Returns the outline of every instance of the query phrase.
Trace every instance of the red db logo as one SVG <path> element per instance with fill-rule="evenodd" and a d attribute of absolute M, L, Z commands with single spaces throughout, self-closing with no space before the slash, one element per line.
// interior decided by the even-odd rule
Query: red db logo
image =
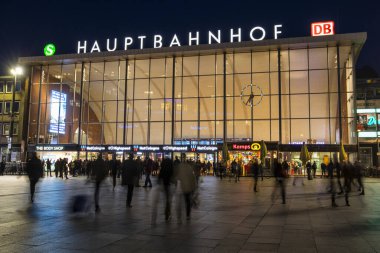
<path fill-rule="evenodd" d="M 330 21 L 326 22 L 322 22 L 312 23 L 311 26 L 311 30 L 312 36 L 317 36 L 334 35 L 335 33 L 334 27 L 334 23 L 333 21 Z"/>

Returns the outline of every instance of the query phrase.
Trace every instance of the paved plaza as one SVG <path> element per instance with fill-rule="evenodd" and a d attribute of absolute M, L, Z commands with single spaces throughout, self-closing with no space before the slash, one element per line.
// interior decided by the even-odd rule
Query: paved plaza
<path fill-rule="evenodd" d="M 165 222 L 163 204 L 159 205 L 156 225 L 151 225 L 152 203 L 158 187 L 155 183 L 153 188 L 135 188 L 132 209 L 125 208 L 126 189 L 119 184 L 113 192 L 110 179 L 105 182 L 101 190 L 101 212 L 95 215 L 93 206 L 88 214 L 74 215 L 68 210 L 73 196 L 80 194 L 93 194 L 94 185 L 86 182 L 85 178 L 79 177 L 66 180 L 51 178 L 43 178 L 37 186 L 36 200 L 32 206 L 29 202 L 27 177 L 0 176 L 0 252 L 106 252 L 236 252 L 380 252 L 380 180 L 371 178 L 365 180 L 366 196 L 360 196 L 355 190 L 350 197 L 350 207 L 345 207 L 343 197 L 337 197 L 338 208 L 331 208 L 330 196 L 326 192 L 328 179 L 305 180 L 305 187 L 299 182 L 295 187 L 289 179 L 287 185 L 287 204 L 282 204 L 278 191 L 274 201 L 271 194 L 275 188 L 273 179 L 265 179 L 259 182 L 259 193 L 252 192 L 252 178 L 243 178 L 237 183 L 225 179 L 221 181 L 214 177 L 204 177 L 200 187 L 200 207 L 192 210 L 192 219 L 187 222 L 184 216 L 181 223 L 177 220 L 173 206 L 173 217 L 169 223 Z"/>

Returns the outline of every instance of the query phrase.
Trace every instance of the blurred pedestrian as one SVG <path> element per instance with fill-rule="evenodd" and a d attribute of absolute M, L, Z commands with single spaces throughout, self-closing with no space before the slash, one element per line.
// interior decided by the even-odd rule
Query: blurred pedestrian
<path fill-rule="evenodd" d="M 95 211 L 98 212 L 100 211 L 99 202 L 99 198 L 100 186 L 101 184 L 108 174 L 108 172 L 107 167 L 105 162 L 102 158 L 102 156 L 99 152 L 98 158 L 93 162 L 92 174 L 95 181 L 95 192 L 94 196 L 95 202 Z"/>
<path fill-rule="evenodd" d="M 358 190 L 361 192 L 360 195 L 365 195 L 363 181 L 363 173 L 362 171 L 363 169 L 359 161 L 355 161 L 354 166 L 354 174 L 357 180 L 359 186 Z"/>
<path fill-rule="evenodd" d="M 321 178 L 325 177 L 326 175 L 326 165 L 323 161 L 321 164 Z"/>
<path fill-rule="evenodd" d="M 152 187 L 152 185 L 151 178 L 150 178 L 154 167 L 154 163 L 152 159 L 150 158 L 148 158 L 146 163 L 144 171 L 145 175 L 145 182 L 143 187 Z"/>
<path fill-rule="evenodd" d="M 282 204 L 286 204 L 286 190 L 285 173 L 280 162 L 276 159 L 274 163 L 274 173 L 275 179 L 276 181 L 274 190 L 272 194 L 272 201 L 274 201 L 275 195 L 278 187 L 280 189 L 282 200 Z"/>
<path fill-rule="evenodd" d="M 183 198 L 185 202 L 186 212 L 186 219 L 189 220 L 191 219 L 192 196 L 192 195 L 196 187 L 196 179 L 194 174 L 193 169 L 189 163 L 183 161 L 179 166 L 176 176 L 177 176 L 177 180 L 179 181 L 181 190 L 182 192 L 179 197 L 177 203 L 177 217 L 178 221 L 181 221 L 181 213 L 182 209 L 181 204 L 181 199 Z"/>
<path fill-rule="evenodd" d="M 112 177 L 113 187 L 113 192 L 115 189 L 116 183 L 116 179 L 118 171 L 119 163 L 118 165 L 118 160 L 116 158 L 116 154 L 113 154 L 112 160 L 110 162 L 111 173 Z"/>
<path fill-rule="evenodd" d="M 137 162 L 133 160 L 133 154 L 130 154 L 128 159 L 124 161 L 122 166 L 124 181 L 128 188 L 126 204 L 126 207 L 130 208 L 132 207 L 131 203 L 133 195 L 134 186 L 135 186 L 140 174 L 140 170 L 138 166 L 139 166 Z"/>
<path fill-rule="evenodd" d="M 260 172 L 258 161 L 256 158 L 253 163 L 251 160 L 251 170 L 253 174 L 254 182 L 254 192 L 258 192 L 257 190 L 257 186 L 259 175 L 259 170 Z"/>
<path fill-rule="evenodd" d="M 163 190 L 165 198 L 165 221 L 169 221 L 171 218 L 171 191 L 170 187 L 174 180 L 174 167 L 173 163 L 171 159 L 166 157 L 167 158 L 164 158 L 161 164 L 161 168 L 159 172 L 158 179 L 158 184 L 159 186 L 156 193 L 157 193 L 154 199 L 152 214 L 152 224 L 156 224 L 157 210 L 157 206 L 159 199 L 160 191 L 162 191 Z"/>
<path fill-rule="evenodd" d="M 31 158 L 27 163 L 26 171 L 29 178 L 30 184 L 30 189 L 31 199 L 30 199 L 32 203 L 34 202 L 34 198 L 35 190 L 36 185 L 40 178 L 43 177 L 43 168 L 41 160 L 37 157 L 36 153 L 33 153 Z"/>
<path fill-rule="evenodd" d="M 47 172 L 47 176 L 51 175 L 49 176 L 52 177 L 51 171 L 51 167 L 52 163 L 51 163 L 50 159 L 47 159 L 46 164 Z"/>
<path fill-rule="evenodd" d="M 315 160 L 312 165 L 312 172 L 313 178 L 316 178 L 316 174 L 317 166 Z"/>

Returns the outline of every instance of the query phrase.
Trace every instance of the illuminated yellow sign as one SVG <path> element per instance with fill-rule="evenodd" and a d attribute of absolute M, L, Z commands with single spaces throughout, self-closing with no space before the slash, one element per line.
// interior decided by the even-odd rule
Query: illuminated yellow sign
<path fill-rule="evenodd" d="M 260 151 L 261 147 L 262 146 L 258 143 L 253 143 L 251 146 L 251 150 L 256 151 Z"/>

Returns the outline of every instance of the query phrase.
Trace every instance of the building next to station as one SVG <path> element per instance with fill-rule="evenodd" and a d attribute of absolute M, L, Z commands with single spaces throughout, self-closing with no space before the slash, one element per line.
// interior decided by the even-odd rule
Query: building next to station
<path fill-rule="evenodd" d="M 15 78 L 14 76 L 0 76 L 0 143 L 1 161 L 20 161 L 24 159 L 25 144 L 23 140 L 26 140 L 27 126 L 27 116 L 26 118 L 28 96 L 26 96 L 25 88 L 25 80 L 28 78 L 22 77 Z"/>
<path fill-rule="evenodd" d="M 231 157 L 239 158 L 246 163 L 260 152 L 255 144 L 263 140 L 268 146 L 268 157 L 285 159 L 289 161 L 299 159 L 302 142 L 307 143 L 313 159 L 319 163 L 334 156 L 342 142 L 351 159 L 355 159 L 358 148 L 357 123 L 355 119 L 355 64 L 366 38 L 366 32 L 325 36 L 290 38 L 276 38 L 265 40 L 236 41 L 192 45 L 172 45 L 174 38 L 168 47 L 142 49 L 114 50 L 107 39 L 107 52 L 101 52 L 98 42 L 90 43 L 78 42 L 78 54 L 59 55 L 47 57 L 24 57 L 19 59 L 20 63 L 30 68 L 29 96 L 28 151 L 38 151 L 44 156 L 89 157 L 94 152 L 124 153 L 134 152 L 143 154 L 154 153 L 160 156 L 166 153 L 174 155 L 185 152 L 195 159 L 214 161 L 221 158 L 223 144 L 227 144 Z"/>

